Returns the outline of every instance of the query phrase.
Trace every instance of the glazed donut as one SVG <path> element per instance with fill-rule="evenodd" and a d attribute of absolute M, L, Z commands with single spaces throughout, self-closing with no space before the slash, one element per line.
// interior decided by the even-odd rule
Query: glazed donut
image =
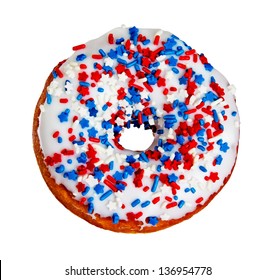
<path fill-rule="evenodd" d="M 97 39 L 73 47 L 73 55 L 56 66 L 48 78 L 35 110 L 33 128 L 33 141 L 35 154 L 43 177 L 51 191 L 62 204 L 78 216 L 96 226 L 113 231 L 134 233 L 155 231 L 169 227 L 189 218 L 207 205 L 228 181 L 234 167 L 237 155 L 239 136 L 239 117 L 234 97 L 235 88 L 211 65 L 203 54 L 199 54 L 192 48 L 173 34 L 160 30 L 121 27 L 114 29 Z M 120 143 L 120 138 L 124 131 L 134 126 L 141 129 L 152 130 L 154 138 L 152 145 L 144 151 L 134 151 L 125 149 Z"/>

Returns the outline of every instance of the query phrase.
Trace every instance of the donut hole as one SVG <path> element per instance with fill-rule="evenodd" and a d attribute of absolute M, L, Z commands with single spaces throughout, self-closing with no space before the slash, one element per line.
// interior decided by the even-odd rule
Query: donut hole
<path fill-rule="evenodd" d="M 128 128 L 124 128 L 124 129 L 121 135 L 119 143 L 125 149 L 133 151 L 144 151 L 148 149 L 153 145 L 155 138 L 153 134 L 153 130 L 151 129 L 145 129 L 143 124 L 139 128 L 137 127 L 131 126 Z"/>

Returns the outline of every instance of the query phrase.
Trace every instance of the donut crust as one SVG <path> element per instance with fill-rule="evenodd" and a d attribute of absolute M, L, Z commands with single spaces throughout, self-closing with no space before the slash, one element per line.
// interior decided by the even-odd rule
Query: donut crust
<path fill-rule="evenodd" d="M 97 214 L 88 214 L 88 206 L 82 204 L 78 201 L 74 199 L 73 194 L 65 188 L 65 186 L 61 184 L 57 184 L 51 176 L 47 166 L 44 160 L 44 155 L 41 147 L 38 132 L 40 111 L 40 105 L 43 105 L 46 99 L 47 88 L 53 80 L 53 75 L 50 74 L 45 83 L 45 85 L 41 95 L 37 103 L 34 114 L 32 135 L 33 141 L 33 147 L 38 165 L 42 175 L 48 187 L 58 201 L 62 203 L 66 208 L 79 217 L 85 220 L 89 223 L 100 228 L 116 232 L 129 233 L 148 233 L 158 231 L 170 227 L 190 218 L 208 205 L 223 188 L 229 179 L 235 166 L 236 160 L 229 175 L 224 179 L 223 184 L 216 193 L 213 193 L 203 205 L 198 204 L 195 210 L 178 219 L 173 219 L 166 221 L 160 220 L 156 226 L 144 226 L 141 222 L 133 220 L 128 221 L 120 220 L 118 224 L 113 224 L 111 217 L 104 218 Z"/>

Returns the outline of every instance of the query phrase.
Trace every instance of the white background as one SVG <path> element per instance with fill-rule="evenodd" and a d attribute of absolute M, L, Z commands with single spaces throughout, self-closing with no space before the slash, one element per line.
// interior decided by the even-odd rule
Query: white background
<path fill-rule="evenodd" d="M 75 267 L 115 267 L 122 265 L 128 268 L 146 268 L 158 270 L 158 266 L 213 266 L 213 275 L 207 277 L 191 276 L 185 277 L 181 276 L 161 277 L 164 279 L 275 279 L 274 264 L 275 239 L 274 222 L 275 205 L 274 160 L 274 110 L 275 95 L 274 88 L 275 76 L 274 69 L 275 55 L 274 30 L 275 22 L 272 1 L 203 1 L 151 1 L 147 0 L 131 1 L 57 1 L 13 1 L 1 1 L 0 14 L 1 49 L 0 54 L 1 87 L 0 114 L 1 136 L 0 171 L 1 177 L 0 208 L 0 258 L 2 262 L 2 276 L 4 280 L 14 279 L 110 279 L 106 277 L 65 276 L 65 269 L 71 265 Z M 54 66 L 72 53 L 71 47 L 97 37 L 122 24 L 132 26 L 164 29 L 174 33 L 198 51 L 204 53 L 212 65 L 223 73 L 227 79 L 237 87 L 237 101 L 241 118 L 241 135 L 239 156 L 236 167 L 231 179 L 224 189 L 209 206 L 190 220 L 158 233 L 130 235 L 114 233 L 96 228 L 70 213 L 52 195 L 41 177 L 32 148 L 32 120 L 34 109 L 48 75 Z M 122 279 L 161 279 L 156 273 L 145 277 L 127 277 Z"/>

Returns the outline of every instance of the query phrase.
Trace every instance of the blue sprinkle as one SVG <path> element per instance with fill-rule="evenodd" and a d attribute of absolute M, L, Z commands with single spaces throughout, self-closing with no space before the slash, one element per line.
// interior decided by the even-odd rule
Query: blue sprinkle
<path fill-rule="evenodd" d="M 173 50 L 166 50 L 162 51 L 162 54 L 167 55 L 171 55 L 175 54 L 175 51 Z"/>
<path fill-rule="evenodd" d="M 167 152 L 168 150 L 168 152 L 173 150 L 174 146 L 173 144 L 167 142 L 163 145 L 163 149 Z"/>
<path fill-rule="evenodd" d="M 46 96 L 47 104 L 51 104 L 52 102 L 52 96 L 48 93 L 46 93 Z"/>
<path fill-rule="evenodd" d="M 122 179 L 122 172 L 116 171 L 113 175 L 113 176 L 116 180 L 117 181 L 123 180 Z"/>
<path fill-rule="evenodd" d="M 175 59 L 172 55 L 168 60 L 168 65 L 171 66 L 176 66 L 177 64 L 177 59 Z"/>
<path fill-rule="evenodd" d="M 68 159 L 67 162 L 68 164 L 72 164 L 72 159 Z"/>
<path fill-rule="evenodd" d="M 190 188 L 185 188 L 184 191 L 186 193 L 188 193 L 190 190 Z"/>
<path fill-rule="evenodd" d="M 130 62 L 125 66 L 128 68 L 129 68 L 135 65 L 136 63 L 137 65 L 137 60 L 134 60 Z"/>
<path fill-rule="evenodd" d="M 176 74 L 180 73 L 179 72 L 178 68 L 172 67 L 171 70 Z"/>
<path fill-rule="evenodd" d="M 93 197 L 89 197 L 87 200 L 89 203 L 95 200 L 94 199 Z"/>
<path fill-rule="evenodd" d="M 230 114 L 235 117 L 237 114 L 237 113 L 238 112 L 234 111 Z"/>
<path fill-rule="evenodd" d="M 150 205 L 150 201 L 146 201 L 142 203 L 141 206 L 143 208 L 144 208 Z"/>
<path fill-rule="evenodd" d="M 84 132 L 80 132 L 79 135 L 79 137 L 83 137 L 84 136 Z"/>
<path fill-rule="evenodd" d="M 94 174 L 94 178 L 99 180 L 99 181 L 104 177 L 104 173 L 100 170 L 101 169 L 95 168 Z"/>
<path fill-rule="evenodd" d="M 117 183 L 116 186 L 116 188 L 120 191 L 126 190 L 125 189 L 125 185 L 121 183 Z"/>
<path fill-rule="evenodd" d="M 84 196 L 90 191 L 90 187 L 86 186 L 83 192 L 82 193 L 83 197 Z"/>
<path fill-rule="evenodd" d="M 150 85 L 155 85 L 157 82 L 157 78 L 153 75 L 149 74 L 151 75 L 147 75 L 146 79 L 147 77 L 147 83 Z"/>
<path fill-rule="evenodd" d="M 188 80 L 186 77 L 182 76 L 183 77 L 179 78 L 179 84 L 182 85 L 182 84 L 186 85 Z"/>
<path fill-rule="evenodd" d="M 58 116 L 59 119 L 61 123 L 63 122 L 67 122 L 68 121 L 68 117 L 70 112 L 70 109 L 66 109 L 65 111 L 61 112 Z"/>
<path fill-rule="evenodd" d="M 65 166 L 63 165 L 61 165 L 55 168 L 56 173 L 60 173 L 64 172 L 65 168 Z"/>
<path fill-rule="evenodd" d="M 221 144 L 220 147 L 220 151 L 222 151 L 226 153 L 229 148 L 228 144 L 229 143 L 225 142 Z"/>
<path fill-rule="evenodd" d="M 87 160 L 87 156 L 86 153 L 82 152 L 79 157 L 77 157 L 78 164 L 79 163 L 86 163 L 88 159 Z"/>
<path fill-rule="evenodd" d="M 159 173 L 160 171 L 161 173 L 162 167 L 161 165 L 157 165 L 156 169 Z"/>
<path fill-rule="evenodd" d="M 96 137 L 96 136 L 98 132 L 93 126 L 92 128 L 87 130 L 89 138 L 90 137 L 94 137 L 92 138 Z"/>
<path fill-rule="evenodd" d="M 113 170 L 114 166 L 114 161 L 110 161 L 109 164 L 109 169 L 112 170 Z"/>
<path fill-rule="evenodd" d="M 178 200 L 178 196 L 176 195 L 173 196 L 174 200 Z"/>
<path fill-rule="evenodd" d="M 155 216 L 150 216 L 152 217 L 148 217 L 148 223 L 154 226 L 158 223 L 158 218 Z"/>
<path fill-rule="evenodd" d="M 106 57 L 106 54 L 103 49 L 99 49 L 98 51 L 101 55 L 102 57 Z"/>
<path fill-rule="evenodd" d="M 185 202 L 184 200 L 180 200 L 178 204 L 178 208 L 182 208 L 184 206 Z"/>
<path fill-rule="evenodd" d="M 210 82 L 211 83 L 215 83 L 216 81 L 214 77 L 212 76 L 211 75 Z"/>
<path fill-rule="evenodd" d="M 62 143 L 63 141 L 62 137 L 59 136 L 57 139 L 57 141 L 58 143 Z"/>
<path fill-rule="evenodd" d="M 143 41 L 142 44 L 144 45 L 148 45 L 150 43 L 150 39 L 147 39 Z"/>
<path fill-rule="evenodd" d="M 133 174 L 135 169 L 131 166 L 126 166 L 124 170 L 130 175 L 132 175 Z"/>
<path fill-rule="evenodd" d="M 204 136 L 205 130 L 206 129 L 202 129 L 198 130 L 199 131 L 195 134 L 198 136 Z"/>
<path fill-rule="evenodd" d="M 104 88 L 99 87 L 97 90 L 99 91 L 97 92 L 104 92 Z"/>
<path fill-rule="evenodd" d="M 156 192 L 159 181 L 159 176 L 157 176 L 159 175 L 155 176 L 153 184 L 151 190 L 152 192 Z"/>
<path fill-rule="evenodd" d="M 202 99 L 203 102 L 209 101 L 212 102 L 218 99 L 218 96 L 216 95 L 211 91 L 209 91 L 209 93 L 208 91 Z"/>
<path fill-rule="evenodd" d="M 192 188 L 190 189 L 193 194 L 197 191 L 196 190 L 194 187 L 190 187 Z"/>
<path fill-rule="evenodd" d="M 217 112 L 214 108 L 212 111 L 213 114 L 213 118 L 215 122 L 219 122 L 219 120 Z"/>
<path fill-rule="evenodd" d="M 213 66 L 211 64 L 208 63 L 204 64 L 205 71 L 206 70 L 210 72 L 213 70 Z"/>
<path fill-rule="evenodd" d="M 199 166 L 199 169 L 203 172 L 207 172 L 207 169 L 203 166 Z"/>
<path fill-rule="evenodd" d="M 117 57 L 117 52 L 112 49 L 111 49 L 109 53 L 108 52 L 108 56 L 112 59 L 116 59 Z"/>
<path fill-rule="evenodd" d="M 153 67 L 158 67 L 160 64 L 160 62 L 156 61 L 158 62 L 154 62 L 153 65 L 152 63 Z"/>
<path fill-rule="evenodd" d="M 199 85 L 201 85 L 204 81 L 205 80 L 201 74 L 199 75 L 195 75 L 195 83 Z"/>
<path fill-rule="evenodd" d="M 54 71 L 52 71 L 53 78 L 56 79 L 58 76 L 56 72 Z"/>
<path fill-rule="evenodd" d="M 178 178 L 178 176 L 177 176 L 173 173 L 169 175 L 168 176 L 169 183 L 174 182 L 176 182 Z"/>
<path fill-rule="evenodd" d="M 147 156 L 143 151 L 140 155 L 140 157 L 143 161 L 148 162 L 149 162 L 149 160 Z"/>
<path fill-rule="evenodd" d="M 119 58 L 117 58 L 117 62 L 123 65 L 127 65 L 127 61 L 123 59 Z"/>
<path fill-rule="evenodd" d="M 116 213 L 115 212 L 112 216 L 112 220 L 113 224 L 118 224 L 119 220 L 119 215 Z"/>
<path fill-rule="evenodd" d="M 64 178 L 68 178 L 70 180 L 76 181 L 78 177 L 78 175 L 75 170 L 71 170 L 73 171 L 65 172 L 63 175 Z"/>
<path fill-rule="evenodd" d="M 89 87 L 90 85 L 90 83 L 82 81 L 80 81 L 79 84 L 80 86 L 85 87 Z"/>
<path fill-rule="evenodd" d="M 101 195 L 100 197 L 100 201 L 103 201 L 109 197 L 113 192 L 112 190 L 108 190 L 108 191 Z"/>
<path fill-rule="evenodd" d="M 122 41 L 123 43 L 125 39 L 122 37 L 117 39 L 116 40 L 116 44 L 118 45 L 122 43 Z"/>
<path fill-rule="evenodd" d="M 76 61 L 81 61 L 85 60 L 87 56 L 85 54 L 81 54 L 76 57 Z"/>
<path fill-rule="evenodd" d="M 80 124 L 82 129 L 88 127 L 89 127 L 89 120 L 88 120 L 84 118 L 83 117 L 79 123 Z"/>
<path fill-rule="evenodd" d="M 96 193 L 97 194 L 103 193 L 104 191 L 104 186 L 100 184 L 96 184 L 98 185 L 94 186 L 94 190 Z"/>
<path fill-rule="evenodd" d="M 202 151 L 205 151 L 205 147 L 202 145 L 198 145 L 197 148 Z"/>
<path fill-rule="evenodd" d="M 177 143 L 181 145 L 184 143 L 184 137 L 181 135 L 177 135 L 176 138 Z"/>
<path fill-rule="evenodd" d="M 111 128 L 112 128 L 112 123 L 111 125 L 110 121 L 103 121 L 101 125 L 102 127 L 103 128 L 107 130 Z"/>
<path fill-rule="evenodd" d="M 135 199 L 131 204 L 132 208 L 133 207 L 137 206 L 140 202 L 140 199 Z"/>
<path fill-rule="evenodd" d="M 175 52 L 177 53 L 174 53 L 178 56 L 182 55 L 184 52 L 184 51 L 185 50 L 181 49 Z"/>
<path fill-rule="evenodd" d="M 79 102 L 83 97 L 81 94 L 78 94 L 76 98 Z"/>
<path fill-rule="evenodd" d="M 221 155 L 218 156 L 218 158 L 217 156 L 215 160 L 217 165 L 220 165 L 221 164 L 223 159 Z"/>
<path fill-rule="evenodd" d="M 88 213 L 90 213 L 91 215 L 92 211 L 93 213 L 94 207 L 93 203 L 89 203 L 88 206 Z"/>

